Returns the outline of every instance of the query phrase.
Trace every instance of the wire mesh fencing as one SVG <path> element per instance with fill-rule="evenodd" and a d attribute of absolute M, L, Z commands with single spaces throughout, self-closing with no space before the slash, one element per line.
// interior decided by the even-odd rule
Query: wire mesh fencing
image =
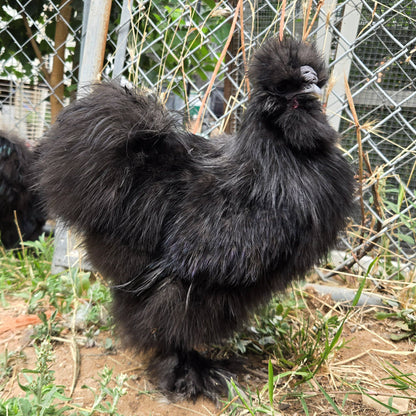
<path fill-rule="evenodd" d="M 414 55 L 416 51 L 416 0 L 386 0 L 382 2 L 365 0 L 288 1 L 283 11 L 281 1 L 259 0 L 234 0 L 224 1 L 202 0 L 151 0 L 145 1 L 113 0 L 111 10 L 102 76 L 156 90 L 168 107 L 182 114 L 184 124 L 208 137 L 221 132 L 232 133 L 238 129 L 250 88 L 246 75 L 250 55 L 265 39 L 278 33 L 284 12 L 284 33 L 315 42 L 326 58 L 332 74 L 324 99 L 327 115 L 331 123 L 340 133 L 346 155 L 357 168 L 357 178 L 361 184 L 357 213 L 341 245 L 343 252 L 337 262 L 337 269 L 348 269 L 354 262 L 366 270 L 366 258 L 380 256 L 384 265 L 381 269 L 391 275 L 400 274 L 415 262 L 415 160 L 416 100 Z M 61 109 L 75 96 L 83 57 L 89 46 L 85 41 L 90 1 L 50 0 L 5 0 L 0 9 L 0 128 L 11 129 L 30 139 L 39 138 Z"/>

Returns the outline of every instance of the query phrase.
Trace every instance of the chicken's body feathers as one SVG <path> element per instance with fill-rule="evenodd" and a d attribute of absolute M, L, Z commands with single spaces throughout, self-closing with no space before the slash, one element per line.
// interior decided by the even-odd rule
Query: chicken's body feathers
<path fill-rule="evenodd" d="M 141 350 L 153 350 L 162 361 L 177 362 L 174 366 L 149 366 L 150 370 L 160 380 L 172 378 L 188 358 L 190 380 L 171 384 L 167 390 L 193 397 L 207 389 L 207 383 L 195 367 L 204 366 L 191 350 L 207 343 L 218 342 L 229 336 L 244 322 L 251 311 L 268 300 L 275 291 L 283 289 L 293 278 L 301 277 L 334 246 L 338 232 L 343 228 L 352 206 L 353 176 L 347 163 L 336 146 L 337 134 L 328 124 L 318 101 L 305 93 L 286 95 L 264 88 L 265 76 L 258 80 L 258 61 L 263 59 L 261 48 L 251 68 L 254 90 L 240 131 L 234 136 L 222 136 L 213 142 L 186 132 L 151 94 L 125 90 L 113 84 L 96 85 L 90 95 L 64 109 L 43 143 L 40 182 L 49 211 L 83 233 L 90 261 L 113 285 L 115 317 L 127 340 Z M 283 71 L 300 90 L 310 90 L 311 82 L 325 82 L 324 66 L 310 47 L 290 40 L 277 48 L 280 63 L 289 66 Z M 295 57 L 296 48 L 309 59 Z M 294 72 L 302 63 L 307 71 Z M 310 75 L 309 66 L 317 72 Z"/>

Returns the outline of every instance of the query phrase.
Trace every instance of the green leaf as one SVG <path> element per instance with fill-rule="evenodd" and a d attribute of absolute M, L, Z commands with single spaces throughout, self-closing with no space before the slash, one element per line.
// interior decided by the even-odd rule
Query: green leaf
<path fill-rule="evenodd" d="M 267 345 L 272 345 L 276 344 L 274 337 L 270 336 L 265 336 L 267 337 L 263 337 L 258 340 L 259 344 L 264 346 Z"/>
<path fill-rule="evenodd" d="M 203 0 L 203 4 L 204 2 L 212 11 L 216 6 L 216 2 L 213 0 Z"/>
<path fill-rule="evenodd" d="M 305 399 L 302 394 L 302 396 L 299 399 L 301 403 L 303 409 L 305 413 L 305 416 L 309 416 L 309 412 Z"/>
<path fill-rule="evenodd" d="M 412 333 L 408 332 L 403 332 L 405 333 L 396 334 L 392 334 L 390 335 L 390 339 L 397 342 L 397 341 L 401 341 L 408 338 L 412 336 Z"/>
<path fill-rule="evenodd" d="M 399 240 L 400 240 L 410 245 L 410 246 L 414 246 L 415 244 L 415 240 L 411 236 L 400 233 L 398 235 Z"/>
<path fill-rule="evenodd" d="M 404 199 L 405 195 L 405 190 L 402 184 L 400 184 L 399 192 L 398 196 L 397 205 L 397 212 L 400 212 L 400 209 Z"/>
<path fill-rule="evenodd" d="M 271 360 L 272 359 L 269 359 L 268 366 L 268 386 L 269 400 L 271 407 L 273 407 L 274 393 L 274 386 L 273 379 L 274 381 L 273 366 Z"/>
<path fill-rule="evenodd" d="M 252 416 L 255 416 L 255 414 L 247 402 L 246 399 L 239 389 L 235 383 L 233 379 L 231 379 L 230 383 L 236 392 L 244 406 L 249 412 Z"/>
<path fill-rule="evenodd" d="M 31 391 L 31 390 L 28 386 L 21 384 L 19 378 L 17 381 L 20 388 L 22 390 L 26 393 L 30 393 Z"/>
<path fill-rule="evenodd" d="M 24 398 L 20 398 L 19 400 L 18 398 L 18 406 L 22 416 L 33 416 L 32 407 L 32 406 L 29 400 Z"/>
<path fill-rule="evenodd" d="M 342 416 L 342 412 L 341 411 L 338 407 L 333 400 L 324 389 L 317 381 L 315 378 L 314 381 L 322 393 L 325 397 L 328 402 L 339 416 Z"/>
<path fill-rule="evenodd" d="M 231 24 L 230 23 L 226 23 L 217 28 L 217 29 L 215 32 L 215 37 L 213 36 L 211 36 L 215 39 L 216 36 L 220 42 L 224 42 L 228 37 L 230 32 L 231 26 Z M 214 42 L 218 43 L 215 40 L 214 41 Z"/>
<path fill-rule="evenodd" d="M 175 8 L 173 11 L 169 10 L 170 14 L 170 18 L 174 21 L 178 19 L 184 14 L 184 10 L 179 8 Z M 183 25 L 185 23 L 182 19 L 179 23 Z M 165 6 L 166 8 L 169 6 Z"/>

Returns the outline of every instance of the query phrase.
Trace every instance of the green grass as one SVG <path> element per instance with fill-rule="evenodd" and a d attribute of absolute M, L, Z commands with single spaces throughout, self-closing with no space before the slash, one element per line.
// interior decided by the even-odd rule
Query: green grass
<path fill-rule="evenodd" d="M 110 290 L 100 279 L 88 273 L 73 269 L 53 276 L 50 271 L 53 252 L 53 239 L 42 236 L 38 241 L 23 243 L 23 250 L 6 251 L 0 246 L 0 286 L 3 308 L 8 306 L 7 298 L 22 298 L 26 302 L 28 314 L 38 314 L 41 323 L 35 326 L 31 337 L 37 358 L 35 368 L 23 368 L 17 374 L 17 382 L 21 392 L 18 396 L 0 400 L 0 416 L 39 416 L 43 415 L 56 416 L 64 415 L 73 416 L 84 416 L 97 414 L 118 416 L 117 405 L 120 399 L 126 392 L 126 376 L 113 377 L 112 370 L 105 368 L 99 375 L 98 388 L 86 387 L 92 392 L 94 399 L 91 409 L 82 409 L 70 404 L 71 398 L 66 395 L 64 387 L 56 384 L 54 374 L 50 367 L 54 363 L 53 345 L 60 340 L 64 340 L 60 336 L 68 320 L 73 322 L 72 335 L 73 339 L 80 331 L 89 339 L 101 331 L 112 331 L 112 322 L 108 311 L 111 300 Z M 21 352 L 6 351 L 0 356 L 0 393 L 4 388 L 12 376 L 14 366 L 17 361 L 25 362 Z M 106 341 L 106 346 L 114 344 L 109 336 Z M 48 316 L 47 311 L 53 310 Z"/>
<path fill-rule="evenodd" d="M 89 272 L 80 271 L 74 268 L 58 274 L 51 274 L 51 265 L 53 253 L 53 239 L 42 236 L 35 242 L 23 242 L 24 250 L 6 251 L 0 247 L 0 287 L 3 305 L 7 304 L 4 297 L 7 295 L 22 298 L 28 303 L 28 313 L 38 314 L 44 322 L 44 311 L 52 308 L 61 315 L 77 313 L 85 326 L 91 328 L 92 325 L 100 328 L 108 329 L 112 326 L 108 311 L 111 300 L 110 290 L 99 277 L 94 276 Z"/>
<path fill-rule="evenodd" d="M 299 288 L 295 288 L 290 295 L 282 300 L 275 299 L 255 317 L 253 326 L 235 336 L 228 348 L 241 353 L 259 354 L 268 357 L 267 373 L 268 377 L 263 387 L 257 388 L 254 392 L 250 387 L 245 388 L 232 382 L 229 390 L 235 393 L 224 405 L 229 413 L 235 415 L 245 414 L 290 415 L 280 410 L 288 403 L 297 403 L 297 407 L 306 415 L 316 414 L 316 403 L 327 408 L 328 414 L 341 415 L 348 415 L 347 402 L 352 397 L 366 396 L 393 413 L 399 412 L 394 406 L 394 398 L 415 398 L 416 379 L 414 373 L 403 373 L 400 369 L 389 363 L 383 366 L 385 371 L 389 376 L 380 382 L 365 378 L 362 382 L 357 382 L 331 374 L 330 365 L 339 350 L 349 347 L 343 338 L 343 330 L 348 321 L 355 318 L 360 309 L 355 308 L 367 283 L 365 276 L 361 280 L 355 296 L 349 307 L 330 308 L 324 315 L 319 309 L 313 310 L 308 306 L 308 295 Z M 411 339 L 413 332 L 413 313 L 403 310 L 399 313 L 391 314 L 387 317 L 405 320 L 409 334 L 407 338 Z M 380 401 L 377 397 L 375 385 L 381 388 L 393 387 L 396 392 L 391 396 L 391 404 Z M 328 387 L 328 381 L 337 378 L 343 388 L 335 391 Z M 374 259 L 366 275 L 371 272 L 378 259 Z M 373 312 L 372 316 L 374 320 L 381 315 Z M 365 354 L 365 343 L 362 350 Z"/>
<path fill-rule="evenodd" d="M 104 332 L 105 349 L 110 352 L 114 347 L 112 331 L 113 327 L 109 312 L 111 297 L 109 289 L 97 275 L 73 269 L 53 276 L 50 271 L 53 251 L 53 239 L 41 237 L 39 241 L 24 244 L 23 250 L 13 252 L 0 250 L 0 284 L 3 306 L 7 306 L 8 299 L 14 297 L 25 300 L 28 313 L 37 314 L 42 322 L 33 329 L 32 342 L 37 351 L 37 360 L 32 369 L 26 365 L 16 374 L 21 393 L 15 397 L 0 399 L 0 416 L 48 415 L 53 416 L 119 415 L 117 409 L 120 399 L 127 391 L 126 376 L 113 376 L 111 369 L 105 368 L 98 376 L 95 388 L 82 386 L 91 392 L 93 399 L 89 409 L 75 407 L 63 387 L 56 384 L 51 365 L 54 361 L 53 349 L 56 343 L 64 341 L 61 332 L 68 329 L 66 322 L 72 322 L 69 336 L 73 339 L 80 335 L 91 340 L 100 332 Z M 252 321 L 245 330 L 235 335 L 219 352 L 250 356 L 254 354 L 266 363 L 258 370 L 264 374 L 263 385 L 250 386 L 232 381 L 230 385 L 231 396 L 224 406 L 223 414 L 238 415 L 242 414 L 289 415 L 283 411 L 289 403 L 291 410 L 295 406 L 299 414 L 312 415 L 316 412 L 315 404 L 318 399 L 330 414 L 347 415 L 347 400 L 358 393 L 378 403 L 379 400 L 366 380 L 358 382 L 344 377 L 340 382 L 343 388 L 335 393 L 328 383 L 332 376 L 329 367 L 337 353 L 348 346 L 343 337 L 343 327 L 359 313 L 355 306 L 363 290 L 369 287 L 364 275 L 358 279 L 360 284 L 352 304 L 347 308 L 338 305 L 318 307 L 312 303 L 313 296 L 298 286 L 294 286 L 288 295 L 275 298 L 253 317 Z M 383 365 L 386 376 L 380 385 L 395 389 L 394 397 L 414 397 L 416 393 L 416 380 L 414 374 L 404 372 L 397 366 L 386 361 Z M 401 321 L 402 339 L 414 340 L 413 309 L 399 309 L 396 304 L 396 311 L 383 314 L 373 312 L 373 318 Z M 0 393 L 12 376 L 16 363 L 24 362 L 20 351 L 6 351 L 0 357 Z M 392 412 L 396 412 L 395 402 L 380 404 Z M 380 268 L 380 263 L 375 260 L 368 271 L 376 264 Z"/>

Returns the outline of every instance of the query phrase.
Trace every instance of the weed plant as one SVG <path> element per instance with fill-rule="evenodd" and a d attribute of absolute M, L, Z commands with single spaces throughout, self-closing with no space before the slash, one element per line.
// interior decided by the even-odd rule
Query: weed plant
<path fill-rule="evenodd" d="M 54 360 L 53 349 L 49 338 L 45 338 L 36 349 L 37 360 L 35 370 L 23 369 L 20 374 L 26 379 L 23 383 L 19 378 L 18 383 L 21 390 L 25 393 L 25 397 L 15 397 L 8 399 L 0 399 L 0 416 L 91 416 L 96 414 L 116 416 L 120 416 L 117 410 L 117 406 L 121 397 L 126 394 L 126 385 L 127 376 L 121 375 L 114 378 L 111 369 L 105 368 L 99 375 L 98 388 L 83 386 L 83 388 L 87 388 L 93 393 L 94 399 L 93 406 L 89 409 L 80 408 L 70 404 L 71 398 L 66 396 L 64 386 L 55 384 L 54 371 L 50 368 Z"/>
<path fill-rule="evenodd" d="M 63 329 L 76 318 L 82 323 L 72 326 L 72 337 L 76 336 L 78 326 L 87 334 L 111 329 L 112 325 L 108 312 L 111 296 L 109 288 L 103 284 L 101 279 L 89 273 L 73 269 L 54 275 L 50 273 L 53 250 L 53 239 L 42 236 L 36 241 L 22 243 L 22 248 L 14 251 L 6 251 L 0 246 L 0 285 L 3 306 L 7 306 L 7 297 L 17 297 L 25 300 L 28 314 L 36 314 L 41 322 L 33 328 L 32 342 L 36 352 L 36 365 L 34 369 L 23 368 L 17 375 L 18 385 L 24 397 L 14 397 L 7 399 L 0 399 L 0 416 L 39 416 L 43 415 L 58 416 L 62 415 L 75 416 L 84 416 L 96 414 L 117 415 L 117 403 L 125 393 L 126 376 L 113 377 L 111 370 L 105 369 L 100 375 L 97 389 L 89 388 L 94 397 L 94 405 L 91 410 L 79 409 L 70 404 L 71 398 L 66 396 L 64 386 L 56 385 L 53 371 L 51 367 L 54 360 L 52 341 L 63 340 L 60 336 Z M 1 358 L 0 392 L 12 376 L 14 366 L 17 360 L 22 357 L 20 352 L 10 352 L 6 349 Z"/>
<path fill-rule="evenodd" d="M 49 331 L 43 330 L 44 334 L 55 335 L 59 334 L 59 329 L 55 326 L 58 316 L 72 315 L 83 304 L 82 313 L 78 314 L 82 319 L 83 327 L 88 328 L 92 326 L 98 328 L 109 329 L 111 325 L 108 311 L 111 300 L 110 291 L 99 276 L 73 268 L 59 274 L 50 274 L 54 246 L 52 238 L 42 236 L 36 241 L 23 242 L 23 250 L 7 251 L 0 247 L 0 287 L 3 305 L 6 305 L 5 295 L 20 297 L 27 301 L 28 313 L 38 314 L 43 324 L 50 327 Z M 52 317 L 47 317 L 45 312 L 52 309 Z"/>

